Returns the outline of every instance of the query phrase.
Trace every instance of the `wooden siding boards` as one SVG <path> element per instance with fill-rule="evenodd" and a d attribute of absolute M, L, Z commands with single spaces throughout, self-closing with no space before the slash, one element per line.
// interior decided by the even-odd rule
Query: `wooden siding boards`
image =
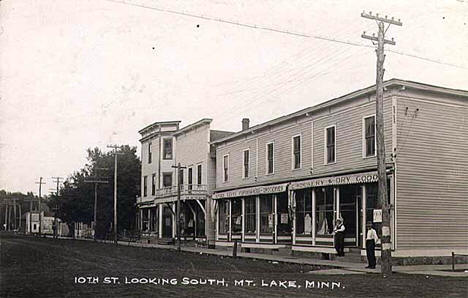
<path fill-rule="evenodd" d="M 451 99 L 446 96 L 429 94 L 406 93 L 400 96 L 396 95 L 397 105 L 397 153 L 396 160 L 397 176 L 397 249 L 458 248 L 468 248 L 468 109 L 466 100 Z"/>
<path fill-rule="evenodd" d="M 313 175 L 326 175 L 330 173 L 341 171 L 355 171 L 363 168 L 376 167 L 376 157 L 362 158 L 362 125 L 363 117 L 375 114 L 375 101 L 373 97 L 365 97 L 340 104 L 335 107 L 317 112 L 312 115 L 300 117 L 243 137 L 219 144 L 216 149 L 217 163 L 217 179 L 216 186 L 217 190 L 261 184 L 272 183 L 276 181 L 300 179 L 309 177 Z M 336 163 L 324 165 L 324 128 L 330 125 L 336 125 Z M 387 162 L 391 162 L 392 135 L 391 114 L 391 97 L 386 97 L 384 104 L 384 114 L 386 141 Z M 292 137 L 296 135 L 301 135 L 301 168 L 292 170 Z M 247 179 L 242 179 L 242 151 L 250 148 L 251 164 L 251 176 Z M 266 174 L 266 143 L 274 142 L 274 174 Z M 223 173 L 222 156 L 229 154 L 229 182 L 222 181 Z M 255 161 L 258 160 L 258 176 L 256 180 L 254 176 L 256 166 Z M 258 139 L 258 153 L 256 143 Z M 314 131 L 312 136 L 312 126 Z M 312 149 L 312 140 L 314 144 Z"/>

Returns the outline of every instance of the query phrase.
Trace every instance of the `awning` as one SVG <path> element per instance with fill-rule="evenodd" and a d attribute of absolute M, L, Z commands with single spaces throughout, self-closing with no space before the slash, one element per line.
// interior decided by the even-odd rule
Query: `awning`
<path fill-rule="evenodd" d="M 265 186 L 261 186 L 246 188 L 216 193 L 213 195 L 213 199 L 219 199 L 237 197 L 242 197 L 255 195 L 266 194 L 278 193 L 286 191 L 288 183 L 282 183 L 284 184 L 269 185 Z"/>
<path fill-rule="evenodd" d="M 290 185 L 289 189 L 294 190 L 308 188 L 325 186 L 334 185 L 357 184 L 378 182 L 378 175 L 376 171 L 361 173 L 345 175 L 328 177 L 312 179 L 303 181 L 293 182 Z"/>

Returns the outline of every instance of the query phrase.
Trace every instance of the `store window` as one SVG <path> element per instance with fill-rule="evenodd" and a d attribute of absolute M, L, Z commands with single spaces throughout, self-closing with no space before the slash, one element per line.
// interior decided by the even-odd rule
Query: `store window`
<path fill-rule="evenodd" d="M 335 126 L 331 126 L 331 127 L 326 128 L 326 134 L 325 132 L 326 138 L 326 163 L 334 163 L 336 160 L 336 147 L 335 149 L 336 141 Z"/>
<path fill-rule="evenodd" d="M 290 235 L 291 233 L 291 222 L 289 214 L 288 197 L 287 191 L 282 193 L 279 193 L 276 195 L 277 199 L 277 232 L 279 236 L 284 235 Z"/>
<path fill-rule="evenodd" d="M 236 198 L 231 200 L 231 225 L 232 233 L 235 234 L 241 234 L 242 230 L 242 201 L 240 198 Z"/>
<path fill-rule="evenodd" d="M 334 224 L 333 220 L 334 218 L 334 191 L 333 187 L 327 187 L 323 188 L 316 188 L 315 192 L 316 200 L 316 235 L 319 236 L 332 235 Z"/>
<path fill-rule="evenodd" d="M 364 118 L 364 139 L 363 141 L 365 145 L 364 146 L 364 156 L 367 157 L 371 156 L 375 156 L 376 152 L 376 141 L 375 130 L 376 132 L 375 125 L 375 116 L 372 116 Z"/>
<path fill-rule="evenodd" d="M 248 234 L 255 234 L 256 232 L 256 197 L 246 197 L 245 200 L 245 233 Z"/>
<path fill-rule="evenodd" d="M 268 234 L 273 232 L 274 226 L 273 202 L 273 195 L 261 195 L 260 198 L 260 233 L 264 234 Z"/>
<path fill-rule="evenodd" d="M 220 200 L 219 203 L 220 204 L 219 209 L 219 219 L 218 226 L 219 234 L 227 234 L 229 231 L 229 201 L 227 200 Z"/>
<path fill-rule="evenodd" d="M 295 195 L 296 203 L 296 235 L 305 235 L 312 236 L 312 204 L 311 189 L 303 189 L 301 190 L 297 190 Z"/>
<path fill-rule="evenodd" d="M 167 160 L 171 160 L 173 157 L 173 142 L 172 138 L 165 138 L 167 139 L 163 139 L 163 159 Z"/>

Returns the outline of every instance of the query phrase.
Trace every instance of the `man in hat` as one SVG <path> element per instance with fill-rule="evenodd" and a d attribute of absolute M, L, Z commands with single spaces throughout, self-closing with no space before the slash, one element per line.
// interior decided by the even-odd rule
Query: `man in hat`
<path fill-rule="evenodd" d="M 375 269 L 376 264 L 375 251 L 375 245 L 378 243 L 379 239 L 376 231 L 373 227 L 372 221 L 371 223 L 370 221 L 366 223 L 367 230 L 366 239 L 366 253 L 368 262 L 368 266 L 365 268 Z"/>
<path fill-rule="evenodd" d="M 344 235 L 345 227 L 343 223 L 343 219 L 339 218 L 337 218 L 336 223 L 334 230 L 335 249 L 336 249 L 338 257 L 339 256 L 344 256 Z"/>

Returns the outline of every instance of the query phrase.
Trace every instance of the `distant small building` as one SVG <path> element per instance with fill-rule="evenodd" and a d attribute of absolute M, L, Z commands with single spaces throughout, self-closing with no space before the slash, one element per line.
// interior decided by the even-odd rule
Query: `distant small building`
<path fill-rule="evenodd" d="M 44 216 L 44 212 L 41 212 L 42 225 L 41 228 L 41 234 L 48 235 L 54 235 L 53 225 L 54 227 L 54 220 L 58 221 L 57 222 L 57 235 L 62 236 L 67 236 L 69 232 L 68 226 L 65 222 L 64 224 L 61 219 L 49 216 Z M 25 215 L 26 223 L 25 230 L 26 234 L 34 234 L 39 233 L 39 226 L 40 219 L 39 221 L 40 216 L 38 211 L 33 211 L 31 212 L 26 212 Z"/>

